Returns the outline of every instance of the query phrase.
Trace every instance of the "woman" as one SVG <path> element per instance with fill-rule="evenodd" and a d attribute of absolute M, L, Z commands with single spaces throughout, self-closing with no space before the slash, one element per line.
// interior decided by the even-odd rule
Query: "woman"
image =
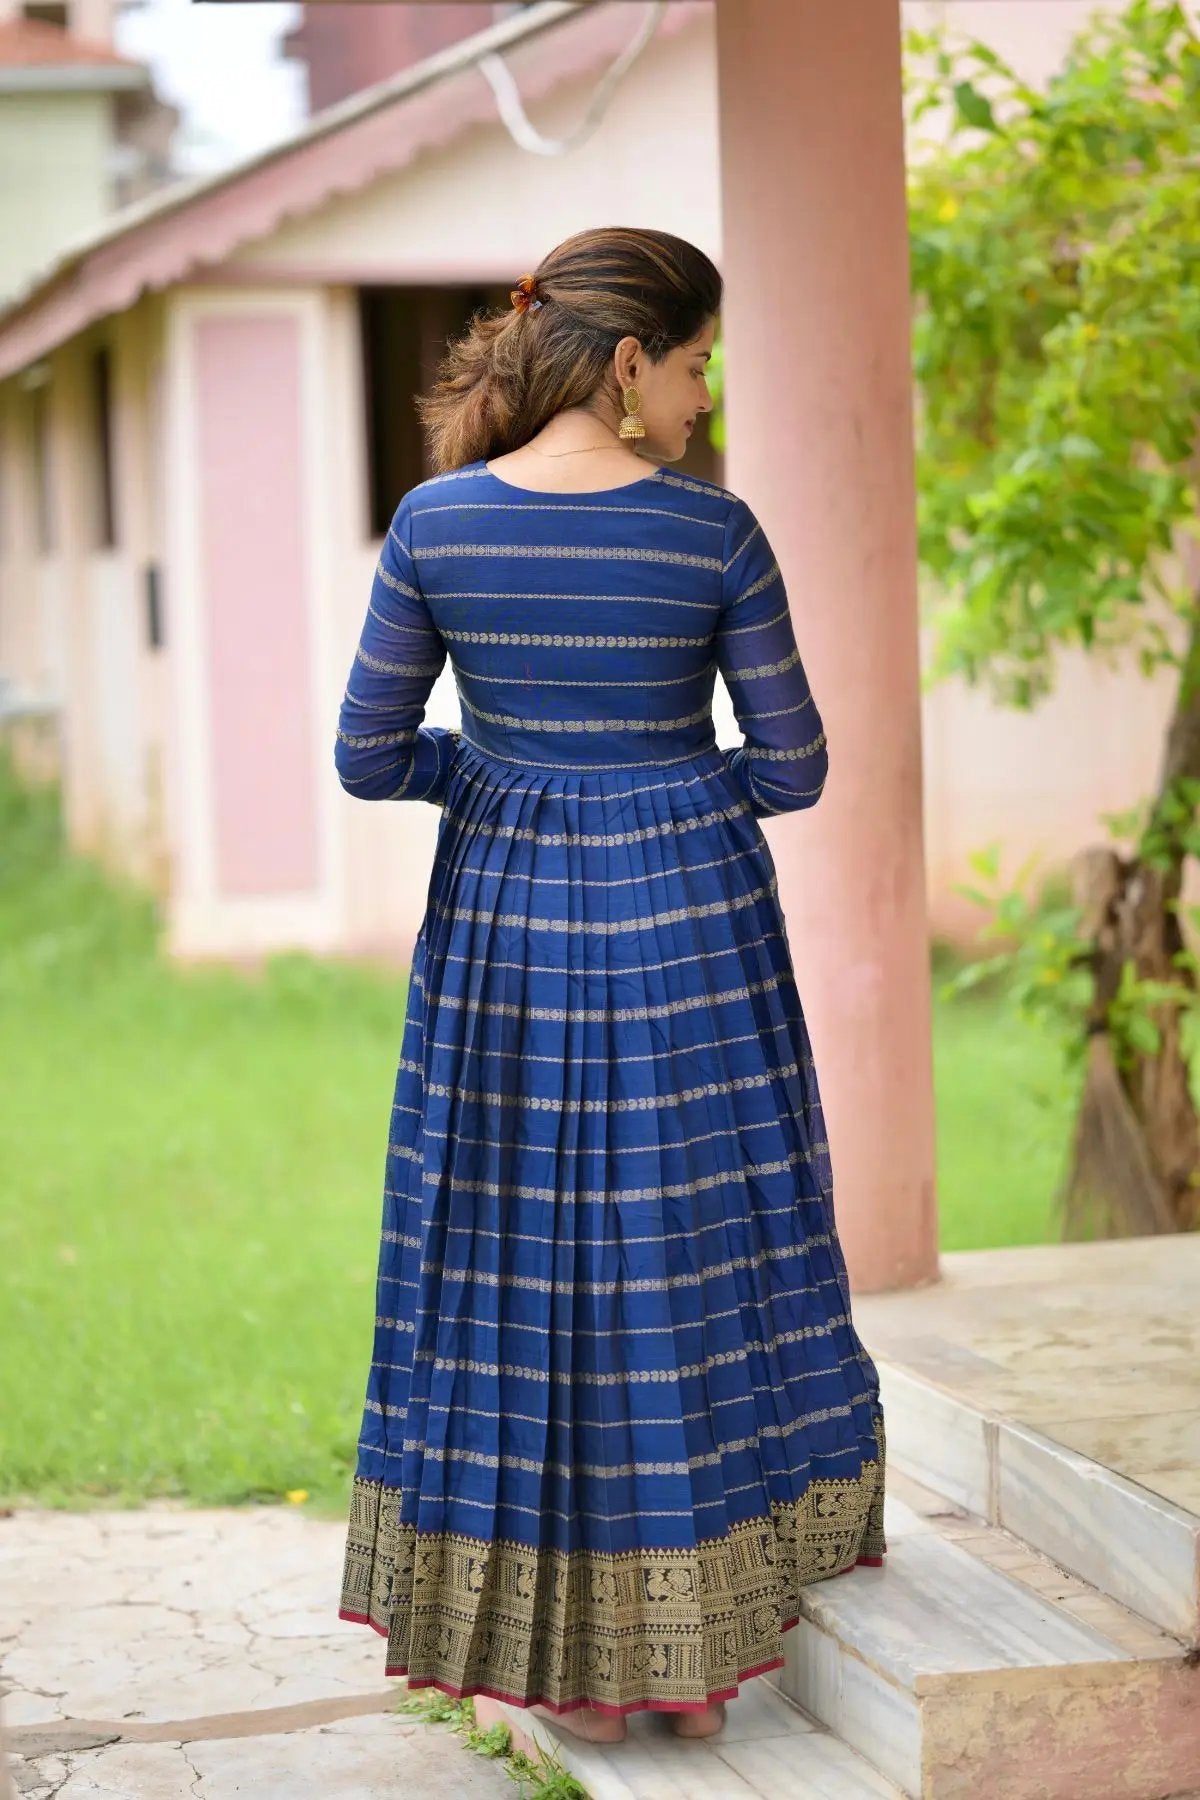
<path fill-rule="evenodd" d="M 476 317 L 418 406 L 439 473 L 402 497 L 387 534 L 339 721 L 335 761 L 344 788 L 363 799 L 427 799 L 442 808 L 426 910 L 416 941 L 388 1153 L 374 1348 L 354 1490 L 341 1613 L 388 1636 L 387 1672 L 452 1693 L 503 1696 L 596 1741 L 622 1738 L 628 1711 L 669 1711 L 680 1735 L 709 1736 L 741 1679 L 782 1664 L 781 1633 L 797 1621 L 800 1586 L 883 1558 L 884 1432 L 877 1371 L 853 1328 L 821 1106 L 762 817 L 814 805 L 827 772 L 826 736 L 797 651 L 784 584 L 763 529 L 746 503 L 716 484 L 671 472 L 711 399 L 705 376 L 722 291 L 718 270 L 696 247 L 661 231 L 603 229 L 573 235 L 520 282 L 503 314 Z M 449 655 L 460 695 L 462 731 L 421 725 L 426 699 Z M 745 741 L 717 748 L 710 701 L 719 667 Z"/>

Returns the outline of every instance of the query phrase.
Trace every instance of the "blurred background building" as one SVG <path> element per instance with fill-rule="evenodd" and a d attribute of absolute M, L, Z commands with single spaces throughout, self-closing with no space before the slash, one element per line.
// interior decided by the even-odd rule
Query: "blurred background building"
<path fill-rule="evenodd" d="M 267 147 L 201 176 L 171 170 L 173 108 L 156 99 L 145 69 L 113 49 L 109 0 L 0 1 L 0 134 L 7 302 L 0 314 L 0 708 L 25 766 L 61 772 L 72 843 L 153 886 L 164 900 L 176 954 L 242 956 L 291 944 L 329 952 L 408 953 L 424 904 L 437 809 L 358 805 L 341 791 L 331 767 L 334 723 L 384 528 L 401 494 L 429 473 L 410 396 L 431 381 L 442 346 L 478 307 L 506 306 L 513 281 L 567 234 L 593 223 L 653 224 L 691 238 L 721 263 L 715 33 L 709 0 L 679 0 L 615 89 L 595 130 L 564 155 L 534 155 L 515 141 L 497 95 L 498 56 L 544 135 L 567 136 L 636 29 L 642 10 L 626 6 L 320 6 L 302 11 L 281 37 L 280 55 L 303 63 L 313 114 Z M 998 709 L 980 692 L 945 683 L 923 699 L 926 858 L 932 926 L 947 937 L 974 933 L 975 910 L 954 892 L 974 847 L 998 837 L 1015 857 L 1090 841 L 1098 812 L 1135 801 L 1153 779 L 1171 686 L 1065 656 L 1057 696 L 1029 717 Z M 967 24 L 1034 78 L 1050 69 L 1090 9 L 1088 0 L 971 0 Z M 682 467 L 720 482 L 722 456 L 698 433 Z M 459 722 L 449 664 L 426 713 L 431 723 Z M 805 611 L 821 605 L 799 566 L 788 570 L 801 644 Z M 737 741 L 732 711 L 718 686 L 718 741 Z M 820 355 L 820 345 L 789 344 L 763 354 Z M 909 24 L 946 10 L 913 1 Z"/>
<path fill-rule="evenodd" d="M 281 39 L 284 52 L 305 65 L 308 109 L 315 113 L 500 21 L 525 9 L 519 4 L 469 3 L 402 7 L 377 5 L 371 0 L 349 0 L 349 4 L 303 6 L 300 22 Z"/>
<path fill-rule="evenodd" d="M 146 66 L 113 47 L 113 0 L 0 0 L 0 299 L 11 296 L 67 242 L 106 216 L 175 178 L 170 145 L 180 114 L 155 94 Z"/>

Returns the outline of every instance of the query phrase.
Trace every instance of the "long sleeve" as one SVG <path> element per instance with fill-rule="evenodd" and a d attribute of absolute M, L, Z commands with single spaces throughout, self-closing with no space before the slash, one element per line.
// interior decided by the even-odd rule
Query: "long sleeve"
<path fill-rule="evenodd" d="M 459 733 L 454 729 L 421 725 L 429 694 L 446 661 L 447 649 L 421 592 L 411 544 L 411 510 L 407 494 L 393 515 L 374 576 L 368 608 L 339 715 L 334 762 L 341 784 L 349 794 L 368 800 L 403 799 L 441 802 Z"/>
<path fill-rule="evenodd" d="M 723 554 L 722 603 L 716 634 L 717 661 L 743 735 L 743 745 L 721 751 L 756 818 L 814 806 L 822 791 L 828 768 L 827 740 L 797 647 L 784 581 L 767 537 L 750 507 L 738 498 L 727 518 Z"/>

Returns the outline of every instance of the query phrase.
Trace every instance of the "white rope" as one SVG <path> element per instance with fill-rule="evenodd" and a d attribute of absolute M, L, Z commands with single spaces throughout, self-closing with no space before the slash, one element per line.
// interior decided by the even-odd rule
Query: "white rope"
<path fill-rule="evenodd" d="M 608 103 L 619 84 L 653 37 L 664 14 L 667 0 L 652 0 L 636 37 L 600 79 L 579 125 L 564 138 L 552 139 L 541 134 L 530 121 L 511 71 L 501 56 L 489 53 L 476 64 L 493 89 L 502 121 L 517 145 L 530 153 L 548 156 L 560 155 L 585 141 L 598 127 Z"/>

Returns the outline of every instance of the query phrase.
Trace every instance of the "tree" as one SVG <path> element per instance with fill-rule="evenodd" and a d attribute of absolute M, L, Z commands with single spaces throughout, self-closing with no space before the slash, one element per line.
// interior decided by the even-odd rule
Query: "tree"
<path fill-rule="evenodd" d="M 1200 1131 L 1190 1063 L 1200 1060 L 1200 964 L 1184 930 L 1200 913 L 1182 903 L 1185 867 L 1200 854 L 1200 591 L 1187 580 L 1187 547 L 1197 535 L 1200 403 L 1200 42 L 1182 7 L 1162 0 L 1135 0 L 1123 13 L 1093 18 L 1044 92 L 1028 87 L 989 47 L 938 32 L 909 34 L 906 64 L 912 131 L 936 116 L 943 127 L 937 148 L 912 156 L 910 184 L 921 560 L 937 587 L 930 683 L 955 675 L 987 686 L 998 703 L 1029 710 L 1054 689 L 1056 652 L 1073 645 L 1111 661 L 1135 656 L 1144 675 L 1168 665 L 1177 676 L 1156 791 L 1129 815 L 1105 817 L 1109 839 L 1074 860 L 1069 903 L 1030 905 L 1018 888 L 1000 891 L 995 848 L 975 859 L 993 891 L 972 894 L 994 912 L 986 931 L 1016 945 L 961 972 L 955 990 L 1000 970 L 1016 982 L 1022 1005 L 1050 1015 L 1084 1080 L 1070 1168 L 1059 1198 L 1065 1236 L 1187 1229 L 1200 1224 Z"/>

